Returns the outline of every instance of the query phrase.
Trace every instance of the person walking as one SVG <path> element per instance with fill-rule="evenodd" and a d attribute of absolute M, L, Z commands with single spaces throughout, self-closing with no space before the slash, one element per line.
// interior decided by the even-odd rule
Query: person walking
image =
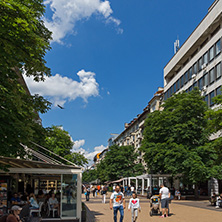
<path fill-rule="evenodd" d="M 131 208 L 132 222 L 136 222 L 136 221 L 138 217 L 138 208 L 140 213 L 141 212 L 141 208 L 140 205 L 138 197 L 137 199 L 137 195 L 138 194 L 134 193 L 133 192 L 132 197 L 129 202 L 128 208 L 129 212 Z"/>
<path fill-rule="evenodd" d="M 86 191 L 85 195 L 86 193 L 86 201 L 89 201 L 90 192 L 90 188 L 91 187 L 87 186 Z"/>
<path fill-rule="evenodd" d="M 104 186 L 101 192 L 102 199 L 102 203 L 106 203 L 106 194 L 107 192 L 105 187 Z"/>
<path fill-rule="evenodd" d="M 161 189 L 159 191 L 159 196 L 161 200 L 162 215 L 161 218 L 164 218 L 165 216 L 168 217 L 169 208 L 169 204 L 170 194 L 169 189 L 162 184 L 160 185 Z"/>
<path fill-rule="evenodd" d="M 123 221 L 125 205 L 125 200 L 124 195 L 120 190 L 120 186 L 117 185 L 114 192 L 111 194 L 110 201 L 110 209 L 113 210 L 114 216 L 114 222 L 117 222 L 117 213 L 119 210 L 120 214 L 120 222 L 122 222 Z"/>

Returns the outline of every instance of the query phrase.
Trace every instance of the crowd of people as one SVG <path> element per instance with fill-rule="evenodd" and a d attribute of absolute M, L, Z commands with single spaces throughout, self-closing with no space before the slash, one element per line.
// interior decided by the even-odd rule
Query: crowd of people
<path fill-rule="evenodd" d="M 0 220 L 1 222 L 1 219 L 7 222 L 18 222 L 23 221 L 31 216 L 32 216 L 32 212 L 37 212 L 31 210 L 40 210 L 42 215 L 43 214 L 49 216 L 51 211 L 56 208 L 57 214 L 58 215 L 60 215 L 60 203 L 59 205 L 60 197 L 60 193 L 58 192 L 57 191 L 56 195 L 54 191 L 50 191 L 49 193 L 44 193 L 41 189 L 40 191 L 39 189 L 37 197 L 33 192 L 29 193 L 25 192 L 24 194 L 18 193 L 17 192 L 13 193 L 10 199 L 10 214 L 5 216 L 5 218 L 1 218 Z"/>
<path fill-rule="evenodd" d="M 132 222 L 136 222 L 138 216 L 141 211 L 140 201 L 138 197 L 134 186 L 132 184 L 131 186 L 113 185 L 109 203 L 111 211 L 113 209 L 114 222 L 118 221 L 117 220 L 117 216 L 118 210 L 120 215 L 120 222 L 122 222 L 124 217 L 124 210 L 126 207 L 125 196 L 131 196 L 128 206 L 128 210 L 131 211 Z M 179 189 L 170 188 L 170 189 L 161 184 L 159 188 L 156 186 L 151 189 L 149 186 L 146 190 L 150 196 L 157 195 L 161 205 L 162 213 L 161 218 L 169 217 L 169 204 L 172 199 L 181 200 L 181 193 Z M 92 191 L 92 193 L 94 198 L 100 195 L 102 200 L 102 203 L 106 203 L 106 195 L 108 190 L 108 186 L 98 185 L 89 185 L 84 187 L 87 202 L 89 200 L 89 196 Z M 219 197 L 214 194 L 209 201 L 214 201 L 216 208 L 222 207 L 222 193 Z"/>

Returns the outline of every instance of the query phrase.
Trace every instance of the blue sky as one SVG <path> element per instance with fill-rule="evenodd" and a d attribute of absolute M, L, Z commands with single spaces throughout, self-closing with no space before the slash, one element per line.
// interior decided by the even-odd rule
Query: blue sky
<path fill-rule="evenodd" d="M 188 0 L 107 0 L 46 0 L 45 24 L 53 33 L 53 40 L 51 44 L 52 49 L 46 55 L 47 66 L 51 68 L 52 76 L 43 83 L 34 83 L 31 79 L 25 78 L 32 93 L 39 93 L 53 102 L 53 107 L 48 113 L 41 116 L 44 126 L 61 125 L 69 132 L 75 142 L 74 151 L 84 151 L 87 157 L 91 158 L 98 152 L 105 148 L 111 133 L 119 133 L 124 130 L 124 122 L 129 122 L 141 112 L 156 91 L 159 86 L 163 86 L 163 68 L 173 56 L 173 44 L 178 35 L 181 45 L 205 16 L 213 0 L 198 0 L 194 1 Z M 57 108 L 57 104 L 64 106 L 64 110 Z"/>

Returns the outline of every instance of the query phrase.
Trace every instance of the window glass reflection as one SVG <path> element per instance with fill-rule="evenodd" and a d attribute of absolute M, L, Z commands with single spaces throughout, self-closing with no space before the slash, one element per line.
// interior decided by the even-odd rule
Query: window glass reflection
<path fill-rule="evenodd" d="M 61 209 L 62 217 L 76 217 L 77 213 L 77 191 L 77 174 L 71 174 L 67 175 L 63 175 L 62 178 L 63 178 L 62 183 L 62 205 Z"/>

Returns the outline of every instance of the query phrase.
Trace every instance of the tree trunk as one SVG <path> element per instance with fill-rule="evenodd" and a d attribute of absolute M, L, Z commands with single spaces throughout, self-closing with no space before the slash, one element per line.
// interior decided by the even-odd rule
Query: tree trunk
<path fill-rule="evenodd" d="M 198 193 L 199 189 L 199 187 L 196 183 L 195 185 L 195 189 L 194 196 L 196 200 L 199 199 L 199 191 Z"/>

